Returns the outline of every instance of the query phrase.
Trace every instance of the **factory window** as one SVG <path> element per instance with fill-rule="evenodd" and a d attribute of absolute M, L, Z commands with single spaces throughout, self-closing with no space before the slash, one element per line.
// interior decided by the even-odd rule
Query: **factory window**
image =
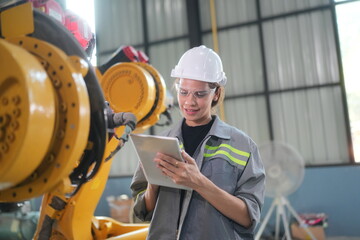
<path fill-rule="evenodd" d="M 359 47 L 360 37 L 360 1 L 355 2 L 349 2 L 345 4 L 338 4 L 336 7 L 337 20 L 339 33 L 344 79 L 346 89 L 349 114 L 353 144 L 355 159 L 356 162 L 360 162 L 360 84 L 358 79 L 360 74 L 359 67 L 360 45 Z"/>

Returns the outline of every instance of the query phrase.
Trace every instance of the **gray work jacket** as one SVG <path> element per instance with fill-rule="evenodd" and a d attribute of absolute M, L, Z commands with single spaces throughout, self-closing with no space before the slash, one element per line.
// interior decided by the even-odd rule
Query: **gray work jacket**
<path fill-rule="evenodd" d="M 147 212 L 143 195 L 148 183 L 140 166 L 139 165 L 133 177 L 131 185 L 132 192 L 135 199 L 134 212 L 139 219 L 151 222 L 147 239 L 152 240 L 173 240 L 177 239 L 186 240 L 224 240 L 253 239 L 256 225 L 260 219 L 260 212 L 264 200 L 265 178 L 265 171 L 259 155 L 258 148 L 251 138 L 241 131 L 225 123 L 216 117 L 211 129 L 194 153 L 194 158 L 201 172 L 215 184 L 223 190 L 245 201 L 252 221 L 251 227 L 247 229 L 223 215 L 195 191 L 186 191 L 180 214 L 180 190 L 178 189 L 160 186 L 155 208 L 152 212 Z M 181 121 L 176 126 L 162 135 L 176 137 L 182 142 Z"/>

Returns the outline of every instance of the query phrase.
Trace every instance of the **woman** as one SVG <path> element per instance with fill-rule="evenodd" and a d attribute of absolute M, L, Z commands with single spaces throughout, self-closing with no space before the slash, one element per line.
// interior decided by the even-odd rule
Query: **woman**
<path fill-rule="evenodd" d="M 213 239 L 221 240 L 226 239 L 253 239 L 255 226 L 259 221 L 264 198 L 265 174 L 256 144 L 243 132 L 221 121 L 216 115 L 212 115 L 212 109 L 222 100 L 226 81 L 220 57 L 212 50 L 204 46 L 200 46 L 191 49 L 184 53 L 178 64 L 172 71 L 171 76 L 177 78 L 176 85 L 179 107 L 184 118 L 178 125 L 163 135 L 177 137 L 186 150 L 182 152 L 183 162 L 158 152 L 154 160 L 159 168 L 176 183 L 186 186 L 193 190 L 188 191 L 148 184 L 140 166 L 136 169 L 131 186 L 135 200 L 134 212 L 137 217 L 144 221 L 151 221 L 148 238 L 157 240 L 166 239 L 202 239 L 206 240 Z"/>

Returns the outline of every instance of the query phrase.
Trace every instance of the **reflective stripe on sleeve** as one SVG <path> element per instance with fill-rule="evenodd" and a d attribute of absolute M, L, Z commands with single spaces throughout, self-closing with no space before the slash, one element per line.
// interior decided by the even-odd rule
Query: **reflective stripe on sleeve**
<path fill-rule="evenodd" d="M 135 202 L 136 201 L 137 201 L 138 198 L 140 194 L 144 193 L 146 190 L 146 189 L 141 191 L 137 194 Z"/>

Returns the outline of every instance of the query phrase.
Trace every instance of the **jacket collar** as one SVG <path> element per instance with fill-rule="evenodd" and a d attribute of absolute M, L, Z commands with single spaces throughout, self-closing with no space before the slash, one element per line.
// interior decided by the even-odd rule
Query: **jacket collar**
<path fill-rule="evenodd" d="M 229 125 L 224 122 L 216 115 L 215 114 L 215 119 L 213 124 L 210 130 L 208 135 L 212 135 L 217 137 L 220 138 L 226 139 L 230 139 L 230 134 L 231 128 L 230 130 Z"/>
<path fill-rule="evenodd" d="M 231 128 L 229 128 L 229 125 L 222 121 L 217 115 L 213 115 L 215 118 L 214 122 L 208 134 L 209 135 L 215 136 L 219 138 L 228 139 L 230 139 L 230 134 Z M 179 121 L 171 130 L 169 135 L 175 136 L 179 138 L 182 141 L 181 127 L 183 122 L 185 120 L 183 117 L 182 121 Z"/>

